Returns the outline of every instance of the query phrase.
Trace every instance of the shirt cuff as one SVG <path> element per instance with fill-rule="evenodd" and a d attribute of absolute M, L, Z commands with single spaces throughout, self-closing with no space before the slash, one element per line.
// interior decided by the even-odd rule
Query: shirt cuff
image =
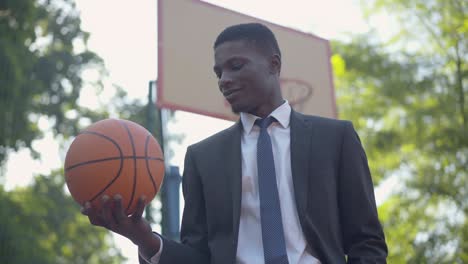
<path fill-rule="evenodd" d="M 139 250 L 139 254 L 140 256 L 146 263 L 151 264 L 159 264 L 159 261 L 162 253 L 163 247 L 163 241 L 159 235 L 155 234 L 154 234 L 160 241 L 160 247 L 158 252 L 148 260 L 146 256 L 144 256 Z"/>

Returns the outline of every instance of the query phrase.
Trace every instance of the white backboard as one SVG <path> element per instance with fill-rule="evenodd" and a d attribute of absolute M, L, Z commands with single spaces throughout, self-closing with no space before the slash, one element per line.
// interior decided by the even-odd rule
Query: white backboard
<path fill-rule="evenodd" d="M 235 121 L 239 117 L 232 113 L 229 105 L 224 99 L 217 86 L 217 80 L 213 71 L 214 57 L 213 43 L 220 32 L 229 26 L 240 23 L 255 22 L 263 23 L 273 31 L 278 41 L 282 56 L 281 85 L 283 95 L 290 103 L 295 110 L 307 114 L 336 118 L 336 108 L 330 57 L 330 46 L 328 41 L 317 36 L 288 28 L 258 19 L 197 0 L 158 0 L 158 7 L 158 106 L 174 110 L 181 110 Z"/>

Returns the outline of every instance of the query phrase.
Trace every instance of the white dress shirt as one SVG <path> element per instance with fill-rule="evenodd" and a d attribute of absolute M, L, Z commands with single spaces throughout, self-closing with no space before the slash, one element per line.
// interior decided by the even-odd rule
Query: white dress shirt
<path fill-rule="evenodd" d="M 307 250 L 307 244 L 299 220 L 294 195 L 291 167 L 290 140 L 290 119 L 291 107 L 287 101 L 269 114 L 278 121 L 269 126 L 268 131 L 271 138 L 276 173 L 276 177 L 282 215 L 282 221 L 289 264 L 320 264 L 320 261 L 313 257 Z M 243 130 L 241 138 L 242 162 L 242 193 L 236 264 L 263 264 L 264 262 L 260 215 L 257 163 L 257 144 L 260 128 L 253 124 L 259 117 L 246 113 L 240 113 Z M 163 247 L 148 263 L 158 264 Z"/>
<path fill-rule="evenodd" d="M 269 126 L 267 130 L 271 139 L 278 191 L 280 199 L 280 203 L 284 233 L 288 258 L 290 264 L 314 264 L 321 263 L 307 251 L 307 244 L 300 225 L 294 195 L 291 167 L 290 136 L 290 118 L 291 108 L 287 101 L 269 114 L 278 121 Z M 245 113 L 241 113 L 241 121 L 243 125 L 243 132 L 241 138 L 242 162 L 242 195 L 237 253 L 236 263 L 241 264 L 263 264 L 264 262 L 260 215 L 260 205 L 258 187 L 257 154 L 257 144 L 260 128 L 254 125 L 255 120 L 259 118 L 253 115 Z"/>

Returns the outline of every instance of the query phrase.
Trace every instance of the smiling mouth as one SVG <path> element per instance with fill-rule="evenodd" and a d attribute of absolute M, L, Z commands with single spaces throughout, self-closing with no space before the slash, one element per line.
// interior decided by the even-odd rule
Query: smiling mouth
<path fill-rule="evenodd" d="M 231 89 L 229 90 L 225 90 L 223 93 L 224 97 L 227 98 L 232 97 L 232 95 L 233 95 L 241 90 L 242 89 Z"/>

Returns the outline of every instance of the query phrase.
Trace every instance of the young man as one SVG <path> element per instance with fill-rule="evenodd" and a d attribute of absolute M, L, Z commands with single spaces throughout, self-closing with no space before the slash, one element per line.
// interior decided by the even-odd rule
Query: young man
<path fill-rule="evenodd" d="M 102 198 L 103 210 L 97 211 L 87 203 L 83 210 L 93 224 L 103 226 L 128 238 L 138 245 L 142 263 L 197 263 L 253 263 L 289 263 L 293 264 L 326 263 L 385 263 L 387 252 L 383 231 L 378 219 L 372 182 L 364 151 L 350 122 L 303 115 L 294 111 L 282 97 L 280 87 L 281 55 L 275 36 L 267 27 L 257 23 L 236 25 L 226 28 L 217 38 L 214 45 L 214 71 L 218 78 L 219 89 L 230 104 L 233 111 L 240 114 L 240 120 L 231 127 L 189 147 L 186 154 L 183 181 L 185 205 L 181 229 L 181 244 L 151 233 L 151 227 L 141 216 L 145 205 L 140 199 L 139 208 L 133 216 L 128 217 L 123 214 L 120 196 Z"/>

